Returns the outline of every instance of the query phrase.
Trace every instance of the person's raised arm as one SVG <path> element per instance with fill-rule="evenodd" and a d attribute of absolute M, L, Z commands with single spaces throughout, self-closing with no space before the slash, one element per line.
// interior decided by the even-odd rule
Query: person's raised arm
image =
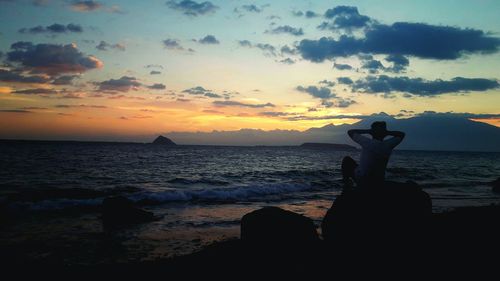
<path fill-rule="evenodd" d="M 367 129 L 350 129 L 352 130 L 348 130 L 348 134 L 351 139 L 354 139 L 354 134 L 370 134 L 371 132 L 371 130 Z"/>
<path fill-rule="evenodd" d="M 402 139 L 404 139 L 405 135 L 405 133 L 400 131 L 387 131 L 386 134 L 387 136 L 391 136 L 398 137 Z"/>

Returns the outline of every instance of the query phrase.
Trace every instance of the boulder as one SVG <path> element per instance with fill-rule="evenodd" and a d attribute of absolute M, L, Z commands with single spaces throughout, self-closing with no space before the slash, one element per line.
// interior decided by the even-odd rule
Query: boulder
<path fill-rule="evenodd" d="M 156 219 L 153 213 L 143 210 L 139 208 L 135 207 L 132 201 L 122 196 L 117 196 L 115 197 L 109 197 L 104 199 L 102 205 L 102 215 L 103 223 L 107 226 L 118 226 L 148 222 L 152 221 Z"/>
<path fill-rule="evenodd" d="M 336 199 L 322 221 L 322 236 L 327 243 L 345 246 L 354 245 L 361 248 L 377 246 L 385 247 L 389 245 L 395 246 L 399 243 L 406 245 L 424 243 L 422 238 L 427 235 L 427 225 L 432 215 L 432 203 L 429 195 L 425 192 L 414 182 L 402 183 L 386 182 L 384 186 L 380 187 L 346 190 Z"/>
<path fill-rule="evenodd" d="M 241 224 L 241 239 L 244 244 L 260 249 L 273 250 L 271 249 L 282 250 L 295 250 L 299 251 L 304 249 L 319 241 L 319 237 L 313 222 L 311 219 L 299 214 L 276 207 L 266 207 L 247 214 L 242 217 Z"/>

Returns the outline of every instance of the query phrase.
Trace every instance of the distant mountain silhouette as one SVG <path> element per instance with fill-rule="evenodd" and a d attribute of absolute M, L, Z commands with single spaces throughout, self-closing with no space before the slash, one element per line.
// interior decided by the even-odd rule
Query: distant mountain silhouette
<path fill-rule="evenodd" d="M 356 147 L 349 145 L 345 144 L 325 143 L 311 143 L 307 142 L 309 143 L 304 143 L 300 145 L 300 147 L 309 148 L 327 148 L 335 150 L 356 150 Z"/>
<path fill-rule="evenodd" d="M 159 145 L 176 146 L 176 143 L 175 143 L 170 139 L 166 137 L 159 135 L 152 143 L 152 144 Z"/>
<path fill-rule="evenodd" d="M 252 129 L 243 129 L 236 131 L 188 132 L 173 132 L 166 135 L 183 144 L 230 145 L 299 145 L 306 142 L 327 143 L 343 143 L 356 145 L 347 135 L 347 130 L 355 128 L 369 128 L 371 123 L 375 121 L 386 121 L 389 130 L 400 130 L 406 132 L 406 138 L 397 149 L 456 151 L 500 151 L 500 128 L 485 123 L 473 121 L 466 118 L 451 116 L 420 116 L 404 119 L 397 119 L 380 112 L 351 125 L 345 124 L 336 126 L 331 124 L 318 128 L 311 128 L 303 132 L 295 130 L 277 130 L 267 131 Z"/>

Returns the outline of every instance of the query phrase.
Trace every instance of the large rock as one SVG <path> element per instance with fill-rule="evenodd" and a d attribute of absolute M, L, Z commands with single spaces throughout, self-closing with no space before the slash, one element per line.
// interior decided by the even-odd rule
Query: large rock
<path fill-rule="evenodd" d="M 163 136 L 159 136 L 151 143 L 157 145 L 175 146 L 176 146 L 176 143 L 175 143 L 171 140 L 170 139 Z"/>
<path fill-rule="evenodd" d="M 247 214 L 242 217 L 241 224 L 241 238 L 242 242 L 253 247 L 262 248 L 301 249 L 319 241 L 319 238 L 316 229 L 312 220 L 299 214 L 276 207 L 266 207 Z"/>
<path fill-rule="evenodd" d="M 396 183 L 386 182 L 384 186 L 360 189 L 346 190 L 336 199 L 322 221 L 322 233 L 324 240 L 330 244 L 348 246 L 352 245 L 361 248 L 376 246 L 386 247 L 390 245 L 395 247 L 400 243 L 406 246 L 419 243 L 425 241 L 424 237 L 428 235 L 427 226 L 432 215 L 432 203 L 429 195 L 425 192 L 415 183 Z"/>
<path fill-rule="evenodd" d="M 102 205 L 102 217 L 104 225 L 107 226 L 112 227 L 148 222 L 152 221 L 156 219 L 153 213 L 143 210 L 139 208 L 135 207 L 132 201 L 124 197 L 120 196 L 110 197 L 104 199 Z"/>

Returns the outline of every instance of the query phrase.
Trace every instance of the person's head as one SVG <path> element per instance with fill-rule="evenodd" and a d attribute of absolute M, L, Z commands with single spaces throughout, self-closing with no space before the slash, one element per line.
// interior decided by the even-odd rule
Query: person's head
<path fill-rule="evenodd" d="M 373 138 L 378 140 L 382 140 L 385 138 L 387 130 L 386 127 L 386 123 L 382 121 L 376 121 L 371 124 L 371 134 Z"/>

